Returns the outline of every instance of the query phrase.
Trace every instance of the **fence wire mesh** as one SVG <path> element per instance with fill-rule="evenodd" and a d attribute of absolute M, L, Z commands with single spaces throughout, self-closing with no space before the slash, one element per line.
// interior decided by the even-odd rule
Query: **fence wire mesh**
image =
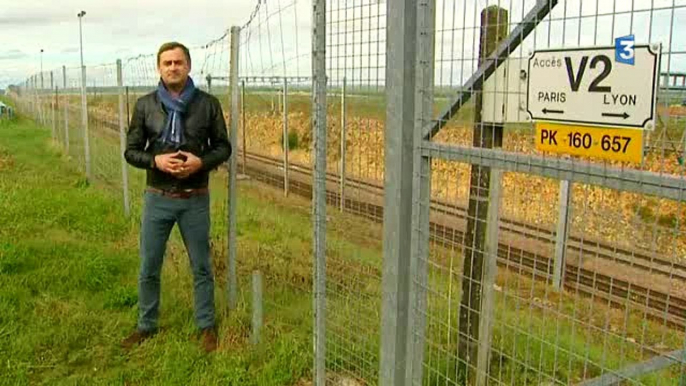
<path fill-rule="evenodd" d="M 373 384 L 377 382 L 379 361 L 382 260 L 383 182 L 383 163 L 385 102 L 384 91 L 386 58 L 385 53 L 386 4 L 376 1 L 333 1 L 326 1 L 326 56 L 328 115 L 326 152 L 328 169 L 327 198 L 330 212 L 327 230 L 327 344 L 327 381 L 334 384 L 369 382 Z"/>
<path fill-rule="evenodd" d="M 123 189 L 120 141 L 119 114 L 118 104 L 117 69 L 116 64 L 105 64 L 87 68 L 87 77 L 88 81 L 86 89 L 88 122 L 93 178 L 104 185 L 109 185 L 118 190 Z"/>
<path fill-rule="evenodd" d="M 68 138 L 65 134 L 66 147 L 65 149 L 75 162 L 80 171 L 85 172 L 85 135 L 82 124 L 81 107 L 81 86 L 82 80 L 80 67 L 74 67 L 65 69 L 67 84 L 65 91 L 64 102 L 66 110 L 64 123 L 67 128 Z"/>
<path fill-rule="evenodd" d="M 425 127 L 441 127 L 436 135 L 415 147 L 428 167 L 415 169 L 413 241 L 413 257 L 411 319 L 407 362 L 413 384 L 444 385 L 548 385 L 587 384 L 674 385 L 685 381 L 686 276 L 683 191 L 684 155 L 686 146 L 686 45 L 681 37 L 686 15 L 686 0 L 422 0 L 409 11 L 419 15 L 417 67 L 434 75 L 430 81 L 422 78 L 412 98 L 431 98 L 431 113 L 414 119 Z M 316 131 L 312 123 L 317 100 L 314 89 L 312 33 L 323 33 L 312 25 L 313 2 L 281 0 L 257 2 L 253 13 L 241 29 L 238 50 L 239 117 L 230 116 L 231 32 L 191 50 L 195 85 L 220 99 L 228 126 L 232 118 L 240 119 L 237 142 L 232 144 L 242 184 L 276 189 L 257 189 L 237 201 L 272 202 L 280 224 L 293 229 L 283 240 L 256 226 L 265 214 L 238 207 L 238 245 L 228 242 L 229 173 L 225 167 L 212 174 L 212 240 L 216 277 L 227 277 L 229 248 L 238 248 L 238 310 L 246 314 L 252 306 L 249 290 L 252 271 L 260 271 L 264 277 L 265 342 L 279 334 L 292 334 L 297 345 L 307 347 L 314 331 L 312 238 L 326 225 L 326 267 L 325 369 L 327 384 L 384 384 L 378 370 L 384 366 L 382 302 L 384 231 L 384 186 L 387 169 L 399 167 L 385 162 L 387 141 L 388 87 L 387 40 L 401 38 L 387 34 L 392 3 L 381 0 L 326 0 L 326 153 L 326 222 L 305 226 L 300 220 L 313 210 Z M 656 126 L 642 133 L 643 153 L 641 164 L 556 155 L 536 149 L 536 130 L 525 112 L 530 54 L 536 50 L 615 46 L 615 38 L 633 34 L 640 44 L 661 44 Z M 48 127 L 82 173 L 90 170 L 93 182 L 130 195 L 132 215 L 139 216 L 146 172 L 121 164 L 119 94 L 116 63 L 87 67 L 87 84 L 81 85 L 81 68 L 56 68 L 32 76 L 19 86 L 18 109 Z M 155 90 L 159 80 L 155 53 L 122 59 L 124 112 L 126 131 L 137 99 Z M 490 53 L 524 29 L 522 44 L 509 44 L 497 61 L 501 66 L 487 79 L 481 71 Z M 175 230 L 169 252 L 173 267 L 186 267 L 180 236 Z M 86 91 L 88 132 L 82 123 L 82 85 Z M 459 95 L 468 95 L 452 113 L 443 115 Z M 397 322 L 408 315 L 391 315 Z"/>
<path fill-rule="evenodd" d="M 414 309 L 426 323 L 422 372 L 426 384 L 579 384 L 603 376 L 605 384 L 610 374 L 626 384 L 676 385 L 683 372 L 684 324 L 682 304 L 683 202 L 630 189 L 627 182 L 646 183 L 647 174 L 636 174 L 614 186 L 581 178 L 571 181 L 561 178 L 570 167 L 559 162 L 571 158 L 537 151 L 534 125 L 526 118 L 526 80 L 531 52 L 551 48 L 572 49 L 615 45 L 615 38 L 633 34 L 640 43 L 662 43 L 661 76 L 671 82 L 660 84 L 655 130 L 645 132 L 645 153 L 641 164 L 573 157 L 574 161 L 599 165 L 600 179 L 630 170 L 647 171 L 681 180 L 683 175 L 683 123 L 678 105 L 673 105 L 681 92 L 673 75 L 686 66 L 678 36 L 678 20 L 686 14 L 683 1 L 563 1 L 446 1 L 436 2 L 434 107 L 437 112 L 445 111 L 492 52 L 524 23 L 535 23 L 526 16 L 542 4 L 553 8 L 517 48 L 504 52 L 500 69 L 482 87 L 446 122 L 429 146 L 442 143 L 431 152 L 431 173 L 420 178 L 431 183 L 431 202 L 416 202 L 430 213 L 431 247 L 425 262 L 428 280 L 414 279 L 427 297 L 427 306 Z M 472 165 L 455 156 L 479 148 L 493 148 L 507 152 L 497 167 L 475 160 Z M 552 173 L 543 174 L 515 168 L 515 155 L 540 156 Z M 667 355 L 661 363 L 672 365 L 660 370 L 626 373 L 630 366 Z"/>
<path fill-rule="evenodd" d="M 236 112 L 239 123 L 235 147 L 240 184 L 248 187 L 239 191 L 239 202 L 259 199 L 270 202 L 269 208 L 274 214 L 273 224 L 289 228 L 286 235 L 271 234 L 271 230 L 251 228 L 249 224 L 258 222 L 262 213 L 242 212 L 239 204 L 239 218 L 243 214 L 247 225 L 244 236 L 262 240 L 259 250 L 239 249 L 238 260 L 239 278 L 249 279 L 252 272 L 259 272 L 264 280 L 262 292 L 264 327 L 261 340 L 272 341 L 277 334 L 291 337 L 294 347 L 311 347 L 313 323 L 312 227 L 301 220 L 311 212 L 312 184 L 312 126 L 310 30 L 304 28 L 311 18 L 312 9 L 309 1 L 258 1 L 250 19 L 240 28 L 240 40 L 237 46 L 239 59 L 237 84 L 240 103 Z M 255 196 L 255 186 L 261 194 Z"/>

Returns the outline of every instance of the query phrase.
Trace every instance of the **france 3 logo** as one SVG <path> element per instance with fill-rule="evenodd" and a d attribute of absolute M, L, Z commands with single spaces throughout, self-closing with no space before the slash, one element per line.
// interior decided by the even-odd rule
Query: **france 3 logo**
<path fill-rule="evenodd" d="M 633 34 L 628 36 L 619 37 L 615 39 L 615 62 L 630 65 L 635 65 L 635 37 Z"/>

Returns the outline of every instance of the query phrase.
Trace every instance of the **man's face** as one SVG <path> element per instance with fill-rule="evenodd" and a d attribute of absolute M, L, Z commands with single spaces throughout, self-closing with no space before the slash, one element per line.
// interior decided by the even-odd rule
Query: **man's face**
<path fill-rule="evenodd" d="M 167 87 L 175 88 L 182 87 L 186 83 L 190 70 L 190 66 L 181 47 L 161 53 L 158 68 L 161 78 Z"/>

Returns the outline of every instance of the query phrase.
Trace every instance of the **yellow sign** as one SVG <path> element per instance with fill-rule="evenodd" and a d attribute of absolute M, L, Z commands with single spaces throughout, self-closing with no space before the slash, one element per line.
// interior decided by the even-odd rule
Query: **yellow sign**
<path fill-rule="evenodd" d="M 641 163 L 643 154 L 643 131 L 634 129 L 610 128 L 602 128 L 568 125 L 556 124 L 545 122 L 538 122 L 536 126 L 536 148 L 541 151 L 589 157 L 609 160 L 636 163 Z"/>

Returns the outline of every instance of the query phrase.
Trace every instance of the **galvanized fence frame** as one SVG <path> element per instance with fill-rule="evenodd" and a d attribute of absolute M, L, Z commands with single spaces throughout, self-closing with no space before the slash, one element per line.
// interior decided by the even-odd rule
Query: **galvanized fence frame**
<path fill-rule="evenodd" d="M 474 334 L 478 345 L 459 348 L 459 361 L 465 372 L 461 382 L 484 384 L 501 381 L 489 377 L 487 363 L 490 354 L 489 333 L 489 303 L 493 294 L 495 267 L 498 245 L 499 198 L 500 172 L 517 172 L 561 180 L 556 257 L 550 279 L 554 287 L 561 288 L 564 271 L 571 183 L 587 184 L 671 199 L 683 202 L 685 184 L 683 178 L 624 168 L 614 168 L 585 161 L 539 156 L 492 149 L 433 142 L 431 138 L 448 122 L 473 95 L 481 92 L 484 83 L 538 24 L 545 19 L 558 2 L 553 0 L 537 1 L 525 18 L 478 68 L 461 88 L 459 94 L 436 119 L 432 117 L 433 73 L 434 54 L 432 48 L 435 43 L 435 1 L 421 1 L 414 7 L 400 2 L 389 3 L 389 14 L 403 15 L 407 25 L 401 30 L 402 22 L 389 20 L 389 45 L 408 43 L 417 45 L 396 52 L 420 52 L 416 60 L 388 60 L 388 102 L 395 101 L 395 106 L 388 106 L 386 153 L 399 151 L 401 140 L 411 133 L 411 125 L 394 121 L 392 112 L 400 106 L 404 112 L 414 111 L 415 129 L 423 134 L 406 147 L 414 148 L 414 168 L 405 170 L 404 176 L 413 176 L 412 194 L 397 187 L 403 176 L 388 177 L 384 193 L 402 197 L 402 193 L 414 195 L 411 215 L 386 215 L 384 226 L 387 231 L 384 265 L 384 292 L 383 338 L 380 379 L 383 384 L 422 384 L 427 381 L 426 370 L 433 370 L 423 357 L 424 346 L 428 344 L 425 329 L 427 314 L 427 264 L 433 264 L 429 258 L 431 165 L 432 160 L 459 161 L 480 168 L 490 168 L 490 190 L 486 181 L 486 211 L 482 213 L 485 226 L 479 248 L 485 261 L 478 274 L 481 279 L 461 277 L 464 291 L 466 282 L 481 281 L 476 304 L 465 306 L 483 319 L 465 334 Z M 670 365 L 683 367 L 683 349 L 625 369 L 602 368 L 607 374 L 587 384 L 612 384 L 623 381 L 642 385 L 639 377 Z M 412 223 L 411 260 L 402 252 L 409 247 L 407 239 L 397 237 L 407 223 Z M 402 162 L 386 163 L 386 173 L 400 173 Z M 402 87 L 415 81 L 418 86 L 405 89 L 404 100 L 398 94 Z M 416 13 L 418 29 L 413 29 L 414 14 L 407 17 L 408 8 Z M 459 384 L 457 379 L 443 378 L 445 384 Z M 407 62 L 417 66 L 411 71 L 404 69 Z M 405 106 L 411 94 L 416 103 Z M 385 209 L 397 212 L 397 208 L 386 204 Z M 412 279 L 408 282 L 401 282 L 407 275 Z M 675 7 L 672 1 L 672 22 Z M 417 37 L 408 38 L 410 33 Z"/>
<path fill-rule="evenodd" d="M 429 270 L 431 263 L 432 162 L 441 160 L 490 168 L 490 178 L 482 196 L 489 204 L 481 218 L 486 225 L 473 232 L 482 234 L 481 257 L 483 261 L 479 321 L 470 329 L 479 337 L 489 336 L 491 329 L 488 306 L 492 301 L 498 240 L 499 204 L 502 193 L 500 183 L 503 174 L 512 172 L 560 180 L 559 208 L 554 266 L 551 270 L 551 285 L 559 290 L 564 289 L 565 261 L 573 185 L 591 185 L 683 202 L 686 185 L 682 177 L 626 168 L 614 168 L 592 162 L 437 142 L 430 139 L 482 89 L 485 82 L 527 36 L 534 33 L 553 7 L 561 7 L 564 1 L 538 0 L 522 22 L 496 47 L 496 53 L 485 59 L 464 84 L 451 104 L 436 117 L 433 113 L 436 69 L 437 4 L 434 0 L 404 1 L 387 1 L 387 25 L 386 92 L 388 96 L 386 108 L 385 172 L 383 301 L 381 311 L 379 382 L 383 384 L 428 384 L 426 371 L 431 369 L 426 357 L 430 284 Z M 327 181 L 327 101 L 335 88 L 327 84 L 326 57 L 327 0 L 314 0 L 313 5 L 312 125 L 314 134 L 312 215 L 313 233 L 313 303 L 314 319 L 313 374 L 318 385 L 325 385 L 327 374 L 326 330 L 327 250 Z M 22 88 L 21 108 L 43 121 L 51 120 L 54 136 L 61 141 L 59 125 L 64 124 L 65 147 L 69 149 L 69 126 L 74 120 L 67 103 L 60 104 L 60 93 L 68 94 L 67 71 L 63 66 L 63 85 L 56 92 L 56 105 L 51 102 L 55 84 L 46 92 L 43 73 L 29 78 Z M 235 304 L 236 288 L 235 212 L 236 152 L 230 165 L 228 252 L 230 304 Z M 231 73 L 217 76 L 216 80 L 230 80 L 231 139 L 236 146 L 240 108 L 244 107 L 246 89 L 239 90 L 238 64 L 241 57 L 237 49 L 231 52 Z M 633 367 L 619 370 L 606 368 L 605 378 L 638 384 L 637 375 L 647 369 L 658 369 L 666 365 L 685 367 L 679 351 L 674 351 Z M 472 370 L 469 383 L 484 384 L 489 382 L 486 363 L 490 353 L 487 337 L 473 348 L 475 353 L 459 358 Z M 288 159 L 288 77 L 283 76 L 283 125 L 284 133 L 283 186 L 286 194 L 293 189 L 288 172 L 295 168 Z M 348 189 L 345 140 L 342 140 L 338 178 L 339 200 L 337 206 L 345 213 Z M 347 99 L 354 82 L 344 76 L 340 94 L 341 106 L 340 137 L 345 139 L 348 133 Z M 82 155 L 86 174 L 91 179 L 87 107 L 81 107 L 84 151 Z M 123 82 L 118 62 L 118 107 L 120 136 L 124 125 Z M 81 69 L 81 102 L 87 104 L 85 66 Z M 674 77 L 674 88 L 685 79 L 668 67 L 664 78 Z M 124 211 L 130 210 L 129 188 L 123 186 Z M 240 27 L 232 30 L 232 48 L 239 39 Z M 243 156 L 242 167 L 246 167 L 247 148 L 238 145 Z M 677 2 L 673 0 L 659 9 L 674 9 Z M 121 176 L 125 186 L 129 179 L 124 167 Z M 244 117 L 242 140 L 247 138 Z"/>

